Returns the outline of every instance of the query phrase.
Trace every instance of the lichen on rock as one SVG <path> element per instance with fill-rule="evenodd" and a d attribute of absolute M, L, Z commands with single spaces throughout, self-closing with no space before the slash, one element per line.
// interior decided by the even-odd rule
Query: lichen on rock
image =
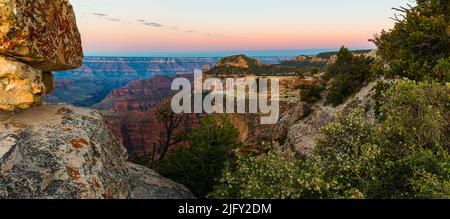
<path fill-rule="evenodd" d="M 143 167 L 128 163 L 125 147 L 118 141 L 112 135 L 99 112 L 91 109 L 86 109 L 65 105 L 44 105 L 20 113 L 0 121 L 0 198 L 26 199 L 31 198 L 72 199 L 90 199 L 165 198 L 169 199 L 194 198 L 191 192 L 185 187 L 162 177 L 152 170 Z"/>
<path fill-rule="evenodd" d="M 52 71 L 73 69 L 81 66 L 83 55 L 80 34 L 76 25 L 76 18 L 72 7 L 67 0 L 0 0 L 0 53 L 17 59 L 35 68 L 45 71 Z"/>
<path fill-rule="evenodd" d="M 76 68 L 81 66 L 83 58 L 80 34 L 77 27 L 74 11 L 68 0 L 36 0 L 32 1 L 18 0 L 0 0 L 0 110 L 13 111 L 19 109 L 26 109 L 40 105 L 44 102 L 45 95 L 53 91 L 55 84 L 51 71 L 58 71 Z"/>
<path fill-rule="evenodd" d="M 32 106 L 41 104 L 44 100 L 45 92 L 45 86 L 42 80 L 42 71 L 33 68 L 23 63 L 17 61 L 11 58 L 8 58 L 0 55 L 0 110 L 8 110 L 10 111 L 18 109 L 26 109 L 32 107 Z"/>

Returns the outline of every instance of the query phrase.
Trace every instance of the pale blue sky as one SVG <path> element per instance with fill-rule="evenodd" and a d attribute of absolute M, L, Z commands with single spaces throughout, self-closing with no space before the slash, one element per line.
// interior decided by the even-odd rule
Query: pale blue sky
<path fill-rule="evenodd" d="M 256 50 L 288 50 L 337 48 L 341 45 L 346 45 L 353 48 L 366 48 L 374 46 L 366 40 L 383 29 L 390 29 L 393 25 L 393 21 L 388 18 L 394 14 L 391 8 L 413 2 L 409 0 L 261 0 L 78 0 L 71 0 L 77 14 L 78 24 L 83 37 L 83 44 L 87 54 L 102 55 L 131 55 L 136 54 L 149 55 L 157 53 L 198 52 Z"/>

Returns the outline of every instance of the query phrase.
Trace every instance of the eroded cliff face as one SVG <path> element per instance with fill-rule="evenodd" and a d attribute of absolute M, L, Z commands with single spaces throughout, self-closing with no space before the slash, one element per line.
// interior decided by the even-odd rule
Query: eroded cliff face
<path fill-rule="evenodd" d="M 163 178 L 152 170 L 128 163 L 126 151 L 122 144 L 112 135 L 99 112 L 95 110 L 79 108 L 66 105 L 48 105 L 38 107 L 13 115 L 2 112 L 0 118 L 0 198 L 51 198 L 74 199 L 104 199 L 113 198 L 117 199 L 132 198 L 193 198 L 192 194 L 183 186 Z"/>
<path fill-rule="evenodd" d="M 171 89 L 172 78 L 167 76 L 158 76 L 154 78 L 130 82 L 128 85 L 121 88 L 114 89 L 106 98 L 99 103 L 94 105 L 93 107 L 100 110 L 111 113 L 130 112 L 135 111 L 140 112 L 144 112 L 157 106 L 161 103 L 161 101 L 174 94 Z"/>
<path fill-rule="evenodd" d="M 371 121 L 375 120 L 374 109 L 375 104 L 373 98 L 375 92 L 374 87 L 376 86 L 376 82 L 372 82 L 367 84 L 357 93 L 348 99 L 342 104 L 337 107 L 333 107 L 324 103 L 325 99 L 311 106 L 310 111 L 308 115 L 289 126 L 286 133 L 286 138 L 280 142 L 284 147 L 290 147 L 300 154 L 308 154 L 315 146 L 315 140 L 321 133 L 321 128 L 333 121 L 338 114 L 357 108 L 362 108 L 366 110 L 367 120 Z M 291 114 L 287 114 L 281 121 L 288 119 L 291 119 Z M 298 107 L 302 108 L 306 103 L 300 102 Z"/>
<path fill-rule="evenodd" d="M 240 133 L 239 137 L 243 144 L 254 148 L 258 148 L 263 142 L 270 143 L 284 139 L 287 130 L 289 126 L 294 123 L 283 123 L 279 122 L 276 124 L 261 124 L 261 116 L 269 116 L 266 114 L 255 114 L 245 113 L 243 114 L 233 113 L 231 114 L 225 114 L 235 128 L 239 129 Z M 297 105 L 294 103 L 286 101 L 282 101 L 280 104 L 280 112 L 281 110 L 280 119 L 288 117 L 293 120 L 295 116 L 301 117 L 304 113 L 296 108 Z"/>
<path fill-rule="evenodd" d="M 303 85 L 318 85 L 323 82 L 318 74 L 316 77 L 283 76 L 244 76 L 250 79 L 260 78 L 275 79 L 280 80 L 280 118 L 277 124 L 271 125 L 260 125 L 261 114 L 227 114 L 234 126 L 240 130 L 240 138 L 245 145 L 258 148 L 261 143 L 265 142 L 276 146 L 293 148 L 299 154 L 307 155 L 315 145 L 315 140 L 321 133 L 321 128 L 333 121 L 339 113 L 359 107 L 366 109 L 368 119 L 373 119 L 373 112 L 374 104 L 372 98 L 374 91 L 375 82 L 367 84 L 357 93 L 351 97 L 344 103 L 337 107 L 333 107 L 324 103 L 328 92 L 326 90 L 322 94 L 322 100 L 311 105 L 300 98 L 300 92 Z M 311 56 L 299 56 L 294 58 L 291 62 L 319 62 L 327 64 L 335 62 L 336 57 L 334 54 L 329 57 Z M 205 78 L 214 77 L 222 78 L 227 76 L 214 74 L 205 75 Z M 375 51 L 362 53 L 356 55 L 375 56 Z"/>
<path fill-rule="evenodd" d="M 280 94 L 279 98 L 280 102 L 280 112 L 279 123 L 268 125 L 261 124 L 261 117 L 266 115 L 258 113 L 258 114 L 245 113 L 241 114 L 236 113 L 228 114 L 227 115 L 233 125 L 240 130 L 240 139 L 245 145 L 257 147 L 263 142 L 270 143 L 284 140 L 289 126 L 293 125 L 299 119 L 304 117 L 310 111 L 310 105 L 306 103 L 303 103 L 300 97 L 300 87 L 303 85 L 311 85 L 320 83 L 319 79 L 312 77 L 286 76 L 269 76 L 263 77 L 269 80 L 274 79 L 279 80 Z M 248 76 L 247 79 L 252 79 L 263 78 L 258 76 Z"/>
<path fill-rule="evenodd" d="M 307 155 L 315 146 L 315 140 L 321 133 L 321 129 L 335 119 L 338 114 L 347 111 L 360 107 L 367 110 L 367 120 L 374 120 L 374 104 L 373 99 L 375 82 L 366 85 L 361 90 L 338 107 L 333 107 L 326 104 L 324 99 L 314 104 L 310 104 L 303 101 L 291 101 L 299 98 L 291 98 L 285 99 L 280 102 L 280 118 L 277 124 L 271 125 L 260 125 L 261 114 L 226 114 L 233 125 L 240 130 L 240 138 L 245 145 L 258 148 L 263 142 L 282 147 L 289 147 L 295 150 L 298 154 Z"/>

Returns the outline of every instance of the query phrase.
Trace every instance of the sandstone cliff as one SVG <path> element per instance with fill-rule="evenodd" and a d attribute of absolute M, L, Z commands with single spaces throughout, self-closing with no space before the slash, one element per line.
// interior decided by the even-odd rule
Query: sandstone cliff
<path fill-rule="evenodd" d="M 90 199 L 116 198 L 120 199 L 129 198 L 193 198 L 192 194 L 183 186 L 163 178 L 152 170 L 128 163 L 126 151 L 120 142 L 115 140 L 99 113 L 95 110 L 78 108 L 65 105 L 44 105 L 13 115 L 4 112 L 0 114 L 0 198 L 35 198 Z"/>
<path fill-rule="evenodd" d="M 220 60 L 216 63 L 216 67 L 233 67 L 244 68 L 248 68 L 252 66 L 260 66 L 264 65 L 264 64 L 256 59 L 250 58 L 244 55 L 234 55 L 236 56 L 231 56 L 225 57 Z"/>
<path fill-rule="evenodd" d="M 315 139 L 321 134 L 321 128 L 334 120 L 338 113 L 358 107 L 362 107 L 369 110 L 373 110 L 373 103 L 372 99 L 374 83 L 368 84 L 344 103 L 337 107 L 333 107 L 329 105 L 325 104 L 325 98 L 318 102 L 313 104 L 308 103 L 301 99 L 300 92 L 303 86 L 317 85 L 321 83 L 321 79 L 317 75 L 312 77 L 288 76 L 271 75 L 263 78 L 277 78 L 280 82 L 280 118 L 277 124 L 271 125 L 260 125 L 260 114 L 227 114 L 232 124 L 240 130 L 240 138 L 245 145 L 256 148 L 263 142 L 285 147 L 290 147 L 300 154 L 308 154 L 311 149 L 315 146 Z M 299 56 L 280 65 L 290 65 L 297 68 L 297 64 L 311 66 L 311 63 L 318 63 L 328 64 L 334 62 L 336 55 L 332 52 L 311 56 Z M 213 73 L 219 68 L 215 67 L 204 78 L 213 77 L 225 77 L 230 75 L 219 75 Z M 373 56 L 374 51 L 356 51 L 356 55 L 362 55 Z M 258 78 L 262 76 L 255 76 L 243 75 L 247 78 Z M 238 72 L 243 72 L 242 70 L 234 69 Z M 323 98 L 327 95 L 324 91 Z M 369 112 L 368 116 L 374 113 Z"/>
<path fill-rule="evenodd" d="M 288 98 L 280 101 L 280 118 L 277 124 L 271 125 L 260 125 L 260 114 L 226 114 L 231 122 L 240 132 L 240 138 L 245 145 L 255 148 L 259 147 L 262 142 L 271 143 L 276 146 L 289 147 L 295 150 L 298 154 L 307 155 L 315 145 L 315 140 L 321 133 L 321 128 L 334 120 L 338 114 L 358 107 L 363 108 L 367 110 L 367 119 L 374 119 L 374 113 L 373 111 L 374 103 L 371 97 L 374 95 L 374 87 L 376 83 L 374 82 L 366 85 L 361 90 L 338 107 L 333 107 L 324 103 L 325 99 L 313 104 L 302 101 L 297 98 Z"/>
<path fill-rule="evenodd" d="M 164 126 L 158 122 L 156 115 L 156 111 L 160 105 L 174 94 L 171 88 L 172 77 L 164 76 L 158 76 L 154 78 L 130 82 L 127 86 L 115 89 L 102 101 L 92 107 L 101 110 L 103 117 L 116 137 L 121 140 L 126 147 L 130 156 L 141 155 L 146 155 L 153 152 L 153 147 L 160 144 L 160 138 L 164 131 Z M 183 130 L 187 130 L 197 125 L 200 122 L 195 114 L 189 114 L 184 116 L 184 120 L 177 131 Z M 184 75 L 187 77 L 192 79 L 192 75 Z"/>

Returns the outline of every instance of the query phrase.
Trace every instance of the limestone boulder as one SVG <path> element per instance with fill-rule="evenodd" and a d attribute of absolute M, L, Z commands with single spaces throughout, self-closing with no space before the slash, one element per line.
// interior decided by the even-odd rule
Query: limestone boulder
<path fill-rule="evenodd" d="M 35 68 L 45 71 L 52 71 L 73 69 L 81 66 L 83 55 L 80 34 L 77 28 L 75 15 L 73 9 L 68 0 L 0 0 L 0 54 L 13 57 Z"/>
<path fill-rule="evenodd" d="M 27 109 L 33 106 L 41 104 L 44 100 L 46 89 L 44 84 L 42 81 L 42 71 L 33 68 L 23 63 L 17 61 L 13 59 L 4 57 L 0 55 L 0 110 L 7 110 L 11 111 L 19 109 Z"/>
<path fill-rule="evenodd" d="M 111 133 L 99 112 L 95 110 L 64 105 L 43 105 L 13 115 L 0 112 L 0 199 L 134 199 L 144 198 L 149 199 L 169 199 L 194 198 L 191 192 L 185 187 L 162 177 L 154 171 L 138 165 L 128 163 L 126 149 Z"/>

